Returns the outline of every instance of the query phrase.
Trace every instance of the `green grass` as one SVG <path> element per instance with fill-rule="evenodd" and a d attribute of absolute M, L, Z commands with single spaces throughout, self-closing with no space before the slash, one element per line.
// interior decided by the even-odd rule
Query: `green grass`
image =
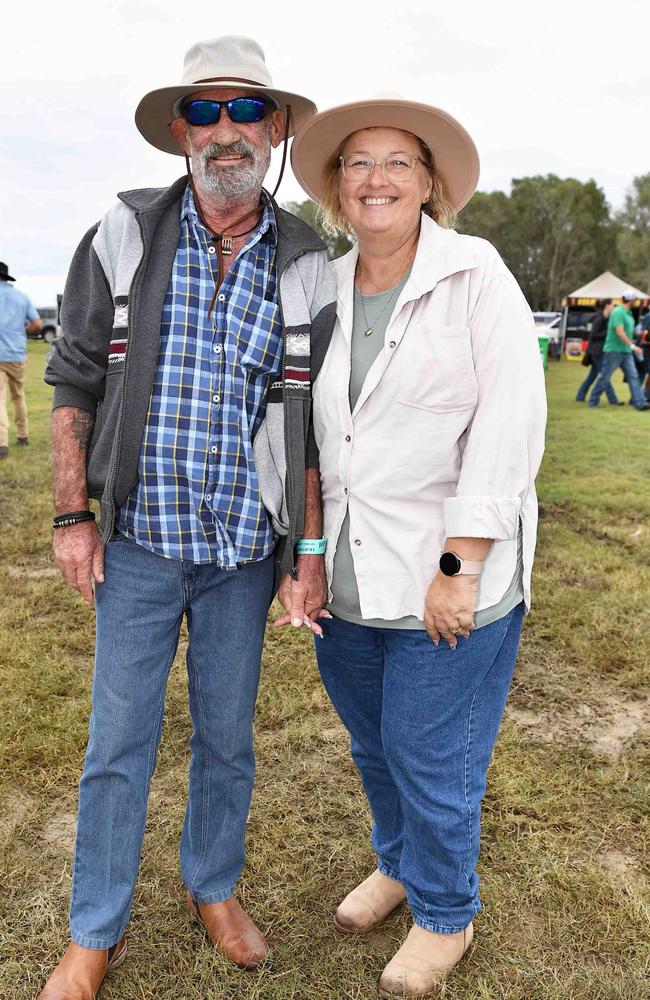
<path fill-rule="evenodd" d="M 485 804 L 480 870 L 485 911 L 477 920 L 475 952 L 443 989 L 446 1000 L 641 1000 L 648 949 L 648 888 L 642 863 L 647 851 L 648 701 L 650 556 L 650 416 L 624 407 L 589 411 L 572 401 L 584 369 L 570 363 L 552 364 L 548 373 L 550 412 L 547 454 L 539 484 L 542 509 L 532 612 L 528 619 L 507 718 L 498 741 Z M 372 998 L 377 976 L 408 930 L 408 913 L 398 913 L 379 931 L 358 942 L 339 936 L 330 917 L 341 896 L 372 868 L 368 813 L 342 729 L 320 686 L 308 637 L 284 631 L 267 637 L 256 726 L 258 774 L 248 834 L 248 859 L 240 897 L 273 944 L 274 967 L 258 976 L 245 976 L 216 956 L 185 913 L 176 852 L 183 815 L 190 728 L 182 648 L 170 680 L 165 731 L 153 787 L 142 869 L 130 929 L 131 957 L 101 993 L 106 1000 L 244 1000 Z M 7 1000 L 35 997 L 66 941 L 76 789 L 85 746 L 92 664 L 93 614 L 59 577 L 50 557 L 50 470 L 47 441 L 50 390 L 39 381 L 46 349 L 30 344 L 30 448 L 14 449 L 0 465 L 0 663 L 0 731 L 2 763 L 0 838 L 0 996 Z"/>

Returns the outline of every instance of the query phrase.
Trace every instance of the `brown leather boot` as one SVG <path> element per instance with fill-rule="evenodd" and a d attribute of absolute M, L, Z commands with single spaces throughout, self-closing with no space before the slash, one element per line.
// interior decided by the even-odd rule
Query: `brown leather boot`
<path fill-rule="evenodd" d="M 346 896 L 334 914 L 334 924 L 341 932 L 363 934 L 373 930 L 384 922 L 393 910 L 403 902 L 406 897 L 406 891 L 401 883 L 386 876 L 376 869 L 372 874 Z"/>
<path fill-rule="evenodd" d="M 205 928 L 216 950 L 231 960 L 240 968 L 246 971 L 256 971 L 266 962 L 270 947 L 252 920 L 234 897 L 215 903 L 198 903 L 187 893 L 187 904 L 190 911 Z"/>
<path fill-rule="evenodd" d="M 388 1000 L 395 998 L 408 998 L 422 1000 L 440 996 L 440 988 L 447 975 L 467 954 L 473 940 L 473 926 L 471 922 L 463 932 L 447 935 L 432 933 L 414 924 L 404 943 L 383 971 L 378 984 L 379 996 Z"/>
<path fill-rule="evenodd" d="M 118 944 L 109 949 L 91 949 L 82 947 L 72 942 L 68 946 L 63 957 L 49 979 L 37 1000 L 95 1000 L 98 991 L 106 975 L 119 967 L 127 957 L 127 945 L 124 936 Z"/>

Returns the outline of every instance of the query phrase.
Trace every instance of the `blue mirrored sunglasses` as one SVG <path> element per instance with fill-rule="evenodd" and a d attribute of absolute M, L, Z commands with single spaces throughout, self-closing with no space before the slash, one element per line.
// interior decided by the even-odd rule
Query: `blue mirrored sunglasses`
<path fill-rule="evenodd" d="M 182 105 L 181 113 L 188 123 L 194 126 L 204 126 L 214 124 L 219 121 L 222 107 L 226 108 L 231 121 L 237 123 L 252 123 L 262 121 L 270 107 L 269 103 L 263 99 L 254 97 L 239 97 L 224 101 L 202 99 L 190 100 Z"/>

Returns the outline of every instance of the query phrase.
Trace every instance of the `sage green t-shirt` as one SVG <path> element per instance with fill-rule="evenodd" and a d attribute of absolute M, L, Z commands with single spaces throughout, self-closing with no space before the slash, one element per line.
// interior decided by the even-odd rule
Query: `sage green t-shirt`
<path fill-rule="evenodd" d="M 618 336 L 616 332 L 616 327 L 623 325 L 626 336 L 631 340 L 633 339 L 634 329 L 634 319 L 630 311 L 626 309 L 622 305 L 616 307 L 609 316 L 607 331 L 603 349 L 605 353 L 617 352 L 624 353 L 631 353 L 631 345 L 626 345 Z"/>
<path fill-rule="evenodd" d="M 385 333 L 397 300 L 409 276 L 410 270 L 395 288 L 373 295 L 362 295 L 356 287 L 354 293 L 353 322 L 351 350 L 351 370 L 349 390 L 350 411 L 354 410 L 367 374 L 383 348 Z M 396 620 L 364 619 L 361 614 L 359 594 L 350 544 L 349 515 L 347 511 L 338 539 L 331 539 L 330 544 L 336 543 L 332 584 L 333 601 L 326 607 L 335 616 L 354 623 L 374 627 L 405 629 L 424 629 L 424 623 L 415 616 L 407 616 Z M 523 600 L 523 568 L 521 532 L 520 528 L 515 572 L 511 583 L 503 597 L 495 606 L 477 612 L 474 617 L 477 628 L 491 623 L 506 615 Z M 368 328 L 373 332 L 366 335 Z"/>

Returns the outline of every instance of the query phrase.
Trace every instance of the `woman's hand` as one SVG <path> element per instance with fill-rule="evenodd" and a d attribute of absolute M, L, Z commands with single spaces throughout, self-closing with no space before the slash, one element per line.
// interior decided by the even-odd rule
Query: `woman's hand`
<path fill-rule="evenodd" d="M 296 564 L 298 580 L 294 580 L 288 573 L 281 578 L 278 594 L 278 599 L 286 611 L 272 623 L 275 629 L 289 624 L 297 628 L 304 626 L 308 627 L 317 635 L 322 636 L 322 629 L 317 622 L 317 618 L 331 618 L 330 613 L 323 609 L 327 601 L 327 585 L 324 566 L 324 558 L 320 555 L 302 555 L 297 557 Z"/>
<path fill-rule="evenodd" d="M 425 602 L 424 625 L 436 646 L 442 637 L 446 639 L 452 649 L 456 648 L 458 635 L 468 638 L 474 626 L 474 615 L 479 577 L 463 574 L 451 577 L 446 576 L 439 571 L 433 579 L 428 589 Z"/>

